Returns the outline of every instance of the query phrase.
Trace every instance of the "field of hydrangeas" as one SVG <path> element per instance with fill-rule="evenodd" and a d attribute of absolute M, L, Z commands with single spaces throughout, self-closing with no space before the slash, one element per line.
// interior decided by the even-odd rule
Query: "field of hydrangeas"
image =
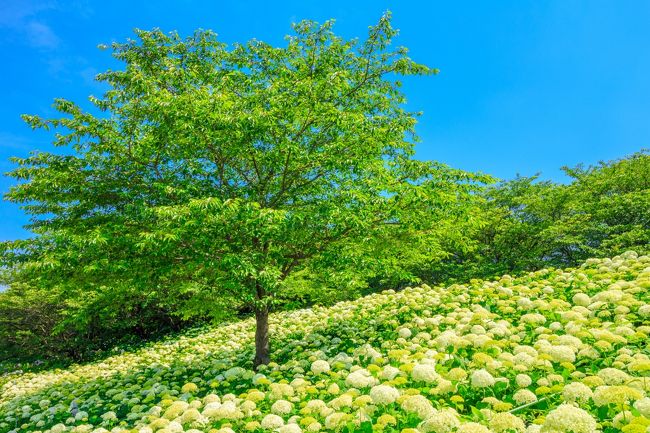
<path fill-rule="evenodd" d="M 250 370 L 255 322 L 247 320 L 153 344 L 133 352 L 116 355 L 98 362 L 54 371 L 8 375 L 0 379 L 0 432 L 152 433 L 315 432 L 487 433 L 528 432 L 533 433 L 650 432 L 650 257 L 630 252 L 611 259 L 590 259 L 580 268 L 568 270 L 542 270 L 516 278 L 505 276 L 493 281 L 473 281 L 448 287 L 420 287 L 385 292 L 335 306 L 274 314 L 271 326 L 275 362 L 257 372 Z"/>

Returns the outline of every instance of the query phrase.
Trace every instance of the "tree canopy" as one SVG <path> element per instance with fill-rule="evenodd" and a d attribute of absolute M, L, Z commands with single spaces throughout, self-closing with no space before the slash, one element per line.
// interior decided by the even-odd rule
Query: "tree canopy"
<path fill-rule="evenodd" d="M 94 304 L 126 297 L 154 297 L 163 291 L 184 317 L 207 313 L 219 316 L 245 305 L 257 315 L 256 365 L 269 362 L 268 313 L 275 299 L 287 286 L 287 279 L 301 271 L 342 291 L 358 289 L 370 278 L 409 280 L 417 277 L 412 270 L 445 254 L 442 241 L 462 245 L 464 241 L 455 221 L 472 221 L 470 209 L 476 184 L 486 178 L 414 158 L 416 113 L 407 111 L 398 76 L 436 74 L 435 70 L 411 60 L 406 49 L 390 47 L 396 32 L 386 14 L 371 28 L 365 41 L 345 40 L 333 33 L 331 20 L 321 25 L 310 21 L 298 23 L 282 48 L 255 40 L 227 47 L 212 31 L 199 30 L 188 38 L 158 30 L 136 31 L 137 39 L 112 44 L 113 56 L 125 64 L 124 70 L 109 70 L 96 77 L 110 87 L 102 97 L 90 97 L 93 108 L 86 110 L 69 100 L 54 101 L 61 118 L 23 117 L 34 128 L 55 129 L 54 143 L 62 152 L 36 152 L 26 158 L 14 158 L 17 167 L 10 174 L 19 181 L 5 197 L 21 205 L 30 216 L 33 238 L 5 243 L 3 258 L 10 286 L 38 287 L 59 293 L 68 303 Z M 69 319 L 83 324 L 84 316 Z"/>
<path fill-rule="evenodd" d="M 563 167 L 570 181 L 566 184 L 540 180 L 539 176 L 519 177 L 488 186 L 480 195 L 485 199 L 476 218 L 483 222 L 463 229 L 473 246 L 455 252 L 451 248 L 449 258 L 425 270 L 420 276 L 427 281 L 442 281 L 451 277 L 466 280 L 472 277 L 483 277 L 553 267 L 560 268 L 574 266 L 591 257 L 610 257 L 631 250 L 646 252 L 650 243 L 650 156 L 647 151 L 641 151 L 620 160 L 606 161 L 590 166 Z"/>

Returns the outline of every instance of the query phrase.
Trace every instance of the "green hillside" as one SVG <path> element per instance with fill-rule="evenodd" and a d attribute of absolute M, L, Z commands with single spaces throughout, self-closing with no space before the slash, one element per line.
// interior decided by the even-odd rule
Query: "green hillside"
<path fill-rule="evenodd" d="M 472 433 L 477 432 L 650 432 L 650 257 L 629 252 L 611 259 L 590 259 L 578 269 L 543 270 L 515 278 L 506 275 L 495 281 L 478 281 L 447 287 L 419 287 L 385 292 L 333 306 L 271 315 L 272 363 L 256 374 L 251 368 L 255 321 L 247 320 L 152 345 L 94 363 L 40 373 L 13 374 L 0 378 L 0 432 L 130 432 L 149 433 L 277 431 L 283 433 L 327 431 Z"/>

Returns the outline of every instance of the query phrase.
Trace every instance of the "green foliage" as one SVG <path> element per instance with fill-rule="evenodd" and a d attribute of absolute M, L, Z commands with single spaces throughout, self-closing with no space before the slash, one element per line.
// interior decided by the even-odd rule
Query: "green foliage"
<path fill-rule="evenodd" d="M 141 344 L 145 340 L 159 337 L 192 324 L 177 317 L 171 301 L 162 294 L 150 294 L 134 290 L 129 293 L 121 292 L 115 296 L 98 296 L 91 292 L 87 298 L 67 299 L 55 289 L 47 290 L 22 284 L 13 284 L 10 290 L 0 293 L 0 363 L 6 360 L 8 370 L 19 361 L 33 362 L 37 367 L 46 359 L 48 365 L 97 358 L 116 346 Z M 4 368 L 0 365 L 0 374 Z"/>
<path fill-rule="evenodd" d="M 32 349 L 40 348 L 40 353 L 52 357 L 49 330 L 55 327 L 61 319 L 61 304 L 50 296 L 37 290 L 16 286 L 9 291 L 0 293 L 0 361 L 10 359 L 12 354 L 28 353 Z M 62 336 L 57 344 L 67 341 L 68 336 Z"/>
<path fill-rule="evenodd" d="M 431 281 L 444 281 L 449 277 L 465 280 L 471 277 L 485 277 L 507 272 L 519 272 L 552 266 L 557 267 L 573 266 L 589 257 L 604 257 L 618 254 L 627 249 L 647 251 L 650 244 L 650 155 L 643 151 L 624 159 L 602 163 L 591 167 L 563 168 L 572 181 L 566 185 L 549 182 L 539 182 L 537 177 L 520 177 L 487 188 L 482 195 L 484 199 L 478 219 L 485 223 L 466 227 L 466 231 L 473 240 L 473 248 L 455 252 L 450 259 L 436 265 L 421 277 Z"/>
<path fill-rule="evenodd" d="M 369 279 L 400 281 L 417 279 L 412 270 L 445 256 L 440 240 L 457 219 L 467 219 L 473 191 L 484 178 L 414 158 L 416 113 L 405 111 L 399 75 L 430 75 L 437 71 L 411 61 L 405 48 L 390 48 L 395 33 L 387 14 L 371 29 L 365 42 L 343 40 L 332 32 L 333 21 L 320 25 L 307 20 L 297 24 L 285 47 L 274 47 L 256 40 L 228 47 L 209 31 L 198 31 L 186 40 L 173 33 L 137 30 L 137 39 L 112 45 L 114 57 L 126 64 L 124 70 L 102 72 L 97 78 L 111 87 L 102 97 L 89 99 L 104 115 L 100 117 L 68 100 L 57 99 L 54 106 L 63 116 L 55 119 L 24 116 L 31 127 L 58 130 L 53 144 L 68 149 L 63 153 L 36 152 L 27 158 L 14 158 L 17 167 L 9 174 L 19 181 L 5 197 L 29 213 L 34 238 L 5 243 L 3 265 L 11 270 L 10 282 L 57 294 L 66 307 L 66 322 L 84 330 L 92 318 L 113 320 L 113 303 L 137 298 L 134 304 L 148 309 L 148 302 L 169 304 L 181 319 L 227 316 L 251 307 L 262 321 L 294 272 L 307 272 L 315 283 L 351 293 L 367 285 Z"/>

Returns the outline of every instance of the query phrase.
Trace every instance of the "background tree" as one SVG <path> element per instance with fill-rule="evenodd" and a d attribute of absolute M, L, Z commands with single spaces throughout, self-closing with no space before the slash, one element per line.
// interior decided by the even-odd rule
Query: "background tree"
<path fill-rule="evenodd" d="M 111 86 L 102 98 L 89 98 L 102 113 L 96 115 L 67 100 L 57 100 L 55 106 L 64 116 L 55 120 L 24 116 L 33 128 L 58 129 L 54 144 L 71 150 L 62 154 L 40 152 L 19 160 L 11 175 L 20 181 L 6 196 L 30 213 L 33 238 L 5 244 L 4 263 L 11 270 L 10 285 L 25 284 L 58 291 L 70 303 L 98 303 L 126 295 L 168 293 L 183 318 L 204 314 L 207 305 L 215 316 L 245 305 L 256 315 L 256 366 L 270 361 L 268 314 L 274 299 L 286 289 L 286 279 L 299 271 L 342 291 L 358 289 L 370 278 L 406 280 L 415 279 L 414 268 L 444 254 L 440 240 L 442 235 L 462 243 L 462 235 L 450 229 L 454 220 L 471 218 L 467 205 L 473 198 L 472 189 L 481 178 L 437 164 L 414 159 L 416 113 L 405 111 L 398 75 L 427 75 L 437 72 L 409 59 L 406 48 L 389 48 L 395 33 L 387 14 L 371 29 L 365 42 L 343 40 L 332 32 L 332 21 L 320 25 L 306 20 L 296 25 L 284 48 L 257 41 L 227 47 L 211 31 L 199 31 L 187 39 L 157 31 L 136 31 L 139 39 L 112 45 L 115 57 L 125 63 L 125 70 L 103 72 L 97 78 Z M 84 322 L 83 315 L 71 319 Z"/>
<path fill-rule="evenodd" d="M 590 257 L 610 257 L 631 249 L 644 254 L 650 244 L 650 156 L 645 150 L 619 160 L 609 161 L 586 167 L 582 165 L 573 168 L 563 167 L 570 180 L 566 185 L 539 180 L 538 176 L 518 178 L 487 187 L 480 195 L 483 200 L 477 211 L 475 220 L 482 221 L 480 226 L 474 222 L 462 229 L 470 241 L 465 243 L 465 249 L 445 248 L 452 254 L 417 275 L 428 281 L 445 281 L 452 278 L 465 280 L 472 277 L 484 277 L 551 267 L 572 267 Z"/>

